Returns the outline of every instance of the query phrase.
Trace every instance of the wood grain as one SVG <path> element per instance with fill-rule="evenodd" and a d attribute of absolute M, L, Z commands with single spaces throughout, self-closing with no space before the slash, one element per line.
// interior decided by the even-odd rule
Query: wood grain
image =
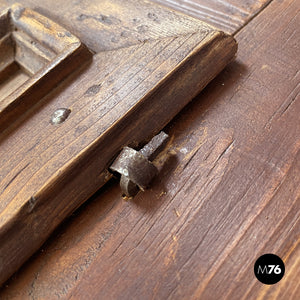
<path fill-rule="evenodd" d="M 19 4 L 13 4 L 12 6 L 3 10 L 0 14 L 0 24 L 2 28 L 0 43 L 0 86 L 1 90 L 0 103 L 0 130 L 3 131 L 22 115 L 28 111 L 36 102 L 44 96 L 66 76 L 84 64 L 87 60 L 91 58 L 91 54 L 83 44 L 74 36 L 63 28 L 52 21 L 33 11 L 25 8 Z"/>
<path fill-rule="evenodd" d="M 101 6 L 94 5 L 92 1 L 82 0 L 66 1 L 59 11 L 52 9 L 56 4 L 56 0 L 49 0 L 41 2 L 34 0 L 22 1 L 39 12 L 50 17 L 66 28 L 77 36 L 91 49 L 96 52 L 124 47 L 161 36 L 175 36 L 178 29 L 172 25 L 177 21 L 181 23 L 181 31 L 189 32 L 195 29 L 195 22 L 191 19 L 180 20 L 180 15 L 173 16 L 170 10 L 153 6 L 153 2 L 161 4 L 172 8 L 194 17 L 230 34 L 237 32 L 271 2 L 271 0 L 250 0 L 246 1 L 234 0 L 160 0 L 147 1 L 141 8 L 135 0 L 101 0 Z M 111 6 L 113 5 L 113 12 L 122 12 L 116 15 L 111 13 Z M 91 38 L 86 39 L 86 35 Z"/>
<path fill-rule="evenodd" d="M 139 194 L 133 201 L 123 202 L 117 182 L 99 192 L 66 223 L 56 233 L 34 258 L 23 267 L 3 289 L 0 295 L 3 299 L 57 298 L 92 299 L 295 299 L 300 298 L 299 275 L 300 192 L 299 183 L 300 174 L 299 73 L 299 46 L 297 1 L 275 1 L 236 36 L 240 46 L 238 61 L 233 63 L 204 90 L 165 130 L 173 137 L 167 149 L 158 159 L 161 171 L 151 190 Z M 284 259 L 287 274 L 276 286 L 264 286 L 255 279 L 252 266 L 259 255 L 272 251 Z"/>
<path fill-rule="evenodd" d="M 202 30 L 206 31 L 207 24 L 200 21 L 177 12 L 175 13 L 170 10 L 147 1 L 140 2 L 135 0 L 103 0 L 95 2 L 86 0 L 76 1 L 65 1 L 63 6 L 58 10 L 52 8 L 57 6 L 57 0 L 38 1 L 36 0 L 23 0 L 23 4 L 48 17 L 70 31 L 82 41 L 91 50 L 96 53 L 116 49 L 127 48 L 134 45 L 140 45 L 148 41 L 156 41 L 160 39 L 177 37 L 179 35 L 186 35 L 197 32 Z"/>
<path fill-rule="evenodd" d="M 142 1 L 129 1 L 124 9 L 120 1 L 111 2 L 103 1 L 102 5 L 89 2 L 90 15 L 96 13 L 96 6 L 99 12 L 104 10 L 111 20 L 124 20 L 124 10 L 126 14 L 125 19 L 147 19 L 147 23 L 154 22 L 143 14 L 149 9 L 164 17 L 162 22 L 149 27 L 143 35 L 148 39 L 139 41 L 136 37 L 128 37 L 128 43 L 123 41 L 123 46 L 109 48 L 112 41 L 104 36 L 100 42 L 92 30 L 90 35 L 85 32 L 82 42 L 90 46 L 94 41 L 106 50 L 95 54 L 91 63 L 73 73 L 34 106 L 21 118 L 16 119 L 0 136 L 0 155 L 2 161 L 0 179 L 0 283 L 6 279 L 31 255 L 38 249 L 60 222 L 99 189 L 112 176 L 105 170 L 124 145 L 137 145 L 146 141 L 164 126 L 211 80 L 233 59 L 237 47 L 233 38 L 201 22 Z M 67 120 L 59 126 L 54 126 L 50 123 L 51 115 L 60 107 L 68 108 L 71 112 Z M 62 20 L 72 13 L 63 11 L 57 11 L 59 17 L 52 18 Z M 85 17 L 86 26 L 92 26 L 95 21 L 93 17 Z M 55 12 L 57 1 L 47 1 L 47 5 L 52 5 L 51 11 Z M 82 19 L 72 25 L 81 30 Z M 105 17 L 97 17 L 105 20 L 105 26 L 112 25 Z M 65 1 L 66 11 L 73 1 Z M 96 30 L 102 32 L 97 19 Z M 113 25 L 109 30 L 113 33 L 117 30 Z M 30 21 L 20 24 L 25 28 Z M 121 24 L 117 21 L 120 28 L 128 23 Z M 37 31 L 40 39 L 45 37 Z M 79 18 L 75 13 L 72 18 Z"/>
<path fill-rule="evenodd" d="M 228 33 L 233 34 L 237 32 L 270 3 L 273 0 L 252 0 L 248 1 L 232 0 L 158 0 L 152 0 L 152 1 L 182 12 L 206 22 Z"/>

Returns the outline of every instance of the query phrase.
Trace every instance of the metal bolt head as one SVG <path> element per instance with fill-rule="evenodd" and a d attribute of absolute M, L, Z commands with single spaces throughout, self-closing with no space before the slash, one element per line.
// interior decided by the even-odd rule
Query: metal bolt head
<path fill-rule="evenodd" d="M 52 116 L 51 119 L 50 123 L 53 125 L 57 125 L 62 123 L 67 119 L 71 112 L 71 110 L 66 108 L 60 108 L 55 111 Z"/>
<path fill-rule="evenodd" d="M 111 170 L 117 172 L 122 175 L 129 178 L 134 184 L 138 186 L 142 189 L 147 189 L 148 185 L 155 175 L 156 175 L 157 171 L 156 167 L 144 156 L 139 152 L 133 149 L 128 147 L 124 147 L 120 154 L 110 167 Z"/>
<path fill-rule="evenodd" d="M 163 132 L 152 138 L 152 140 L 147 144 L 139 151 L 133 149 L 125 146 L 119 155 L 110 167 L 111 170 L 117 172 L 121 175 L 120 185 L 123 192 L 127 197 L 132 197 L 136 195 L 139 189 L 143 190 L 147 188 L 149 184 L 157 172 L 156 167 L 150 162 L 153 160 L 166 144 L 169 138 L 167 134 Z"/>

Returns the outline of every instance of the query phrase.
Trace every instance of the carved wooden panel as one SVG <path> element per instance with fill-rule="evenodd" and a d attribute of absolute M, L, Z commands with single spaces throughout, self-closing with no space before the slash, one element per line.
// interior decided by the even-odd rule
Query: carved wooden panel
<path fill-rule="evenodd" d="M 0 117 L 0 129 L 4 129 L 5 124 L 12 122 L 11 118 L 15 119 L 27 109 L 32 104 L 48 92 L 63 78 L 86 59 L 91 56 L 86 48 L 81 44 L 80 40 L 73 35 L 68 31 L 47 18 L 37 13 L 18 4 L 16 4 L 1 12 L 0 19 Z"/>

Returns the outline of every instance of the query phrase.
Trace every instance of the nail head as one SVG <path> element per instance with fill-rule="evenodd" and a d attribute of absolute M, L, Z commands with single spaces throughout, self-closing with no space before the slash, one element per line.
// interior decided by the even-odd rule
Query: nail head
<path fill-rule="evenodd" d="M 57 109 L 53 114 L 51 118 L 51 124 L 54 125 L 60 124 L 64 122 L 67 119 L 71 112 L 71 110 L 66 108 L 59 108 L 61 109 Z"/>

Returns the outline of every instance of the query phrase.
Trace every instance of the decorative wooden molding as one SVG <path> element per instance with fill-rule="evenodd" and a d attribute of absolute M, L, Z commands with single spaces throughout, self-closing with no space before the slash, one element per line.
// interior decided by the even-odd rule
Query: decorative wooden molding
<path fill-rule="evenodd" d="M 86 47 L 81 43 L 79 39 L 66 30 L 49 19 L 29 9 L 25 8 L 19 4 L 14 4 L 8 9 L 4 11 L 0 14 L 0 60 L 0 130 L 4 130 L 6 125 L 11 122 L 11 119 L 15 119 L 43 96 L 47 94 L 60 80 L 66 76 L 91 56 Z"/>

